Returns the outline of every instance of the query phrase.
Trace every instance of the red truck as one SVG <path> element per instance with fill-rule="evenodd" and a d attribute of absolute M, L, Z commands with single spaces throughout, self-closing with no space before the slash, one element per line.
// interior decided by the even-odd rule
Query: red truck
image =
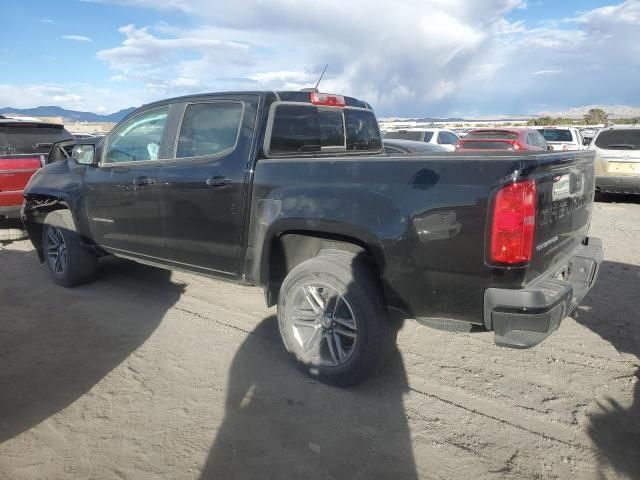
<path fill-rule="evenodd" d="M 59 124 L 31 121 L 27 121 L 1 117 L 0 122 L 0 220 L 9 219 L 18 219 L 23 201 L 23 189 L 35 171 L 42 167 L 47 161 L 48 156 L 53 144 L 75 138 Z"/>

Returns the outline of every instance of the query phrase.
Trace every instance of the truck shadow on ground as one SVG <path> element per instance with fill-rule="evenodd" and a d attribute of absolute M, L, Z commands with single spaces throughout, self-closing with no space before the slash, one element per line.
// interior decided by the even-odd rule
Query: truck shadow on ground
<path fill-rule="evenodd" d="M 613 346 L 618 352 L 631 354 L 640 359 L 640 297 L 637 292 L 640 284 L 640 267 L 633 265 L 605 261 L 602 265 L 599 277 L 593 289 L 574 315 L 576 321 L 590 329 Z M 631 478 L 640 478 L 640 360 L 635 371 L 628 379 L 629 388 L 634 390 L 632 403 L 628 407 L 611 398 L 598 403 L 601 412 L 591 416 L 588 432 L 601 454 L 600 461 L 610 465 L 619 472 Z"/>
<path fill-rule="evenodd" d="M 96 283 L 69 290 L 56 286 L 49 280 L 45 267 L 39 264 L 35 253 L 0 249 L 0 261 L 3 276 L 0 286 L 0 443 L 29 429 L 70 405 L 86 393 L 141 345 L 157 327 L 166 313 L 180 297 L 183 287 L 170 281 L 170 272 L 128 262 L 108 261 L 101 268 Z M 56 308 L 52 308 L 50 299 L 57 296 Z M 141 302 L 140 297 L 153 300 Z M 31 285 L 28 291 L 24 289 L 24 285 Z"/>
<path fill-rule="evenodd" d="M 225 417 L 216 437 L 201 475 L 201 479 L 228 479 L 341 478 L 362 479 L 387 478 L 416 479 L 417 475 L 410 432 L 402 396 L 408 391 L 407 375 L 400 352 L 395 348 L 381 372 L 356 387 L 342 388 L 328 386 L 306 376 L 293 365 L 280 340 L 277 317 L 272 316 L 263 320 L 245 340 L 236 353 L 230 368 Z"/>

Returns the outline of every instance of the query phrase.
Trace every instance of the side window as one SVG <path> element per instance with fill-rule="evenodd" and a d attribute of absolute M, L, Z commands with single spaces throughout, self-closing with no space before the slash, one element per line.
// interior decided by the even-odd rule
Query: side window
<path fill-rule="evenodd" d="M 457 139 L 456 136 L 448 132 L 441 131 L 438 134 L 437 140 L 438 144 L 445 145 L 453 145 L 457 143 Z"/>
<path fill-rule="evenodd" d="M 122 124 L 108 137 L 105 150 L 104 163 L 115 163 L 152 160 L 157 160 L 161 141 L 168 113 L 169 107 L 165 106 L 160 108 L 148 111 L 134 117 Z"/>
<path fill-rule="evenodd" d="M 449 132 L 448 134 L 450 138 L 450 144 L 453 145 L 457 144 L 459 137 L 458 136 L 454 134 Z"/>
<path fill-rule="evenodd" d="M 243 104 L 236 102 L 212 102 L 214 103 L 191 104 L 187 106 L 181 127 L 177 145 L 176 158 L 184 158 L 214 155 L 233 149 L 236 144 L 241 124 L 243 111 Z"/>
<path fill-rule="evenodd" d="M 545 139 L 540 132 L 536 131 L 535 133 L 534 131 L 534 135 L 537 140 L 538 146 L 546 150 L 548 146 Z"/>
<path fill-rule="evenodd" d="M 527 135 L 526 142 L 528 145 L 533 146 L 539 147 L 539 145 L 537 139 L 533 133 L 528 133 Z"/>

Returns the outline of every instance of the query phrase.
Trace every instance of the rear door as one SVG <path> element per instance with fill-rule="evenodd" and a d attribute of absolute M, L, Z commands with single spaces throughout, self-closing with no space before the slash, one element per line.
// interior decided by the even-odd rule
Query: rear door
<path fill-rule="evenodd" d="M 244 207 L 247 193 L 245 180 L 250 169 L 251 150 L 259 97 L 254 95 L 233 95 L 229 96 L 217 96 L 190 103 L 181 104 L 181 120 L 176 132 L 170 159 L 162 162 L 161 208 L 166 240 L 165 260 L 192 269 L 231 274 L 238 270 L 237 258 L 240 248 L 244 222 Z"/>

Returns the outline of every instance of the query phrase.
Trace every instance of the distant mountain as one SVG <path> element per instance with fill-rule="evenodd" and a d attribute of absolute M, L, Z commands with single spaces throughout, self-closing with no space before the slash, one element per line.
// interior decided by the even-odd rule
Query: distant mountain
<path fill-rule="evenodd" d="M 454 117 L 441 118 L 437 117 L 414 118 L 394 117 L 383 117 L 378 119 L 379 121 L 388 122 L 400 121 L 409 122 L 423 123 L 440 122 L 455 122 L 464 121 L 464 118 Z"/>
<path fill-rule="evenodd" d="M 40 117 L 62 117 L 68 122 L 111 122 L 116 123 L 122 119 L 136 108 L 132 107 L 110 114 L 106 115 L 97 114 L 89 112 L 85 112 L 69 110 L 56 106 L 40 106 L 33 108 L 21 109 L 9 107 L 0 108 L 0 115 Z"/>

